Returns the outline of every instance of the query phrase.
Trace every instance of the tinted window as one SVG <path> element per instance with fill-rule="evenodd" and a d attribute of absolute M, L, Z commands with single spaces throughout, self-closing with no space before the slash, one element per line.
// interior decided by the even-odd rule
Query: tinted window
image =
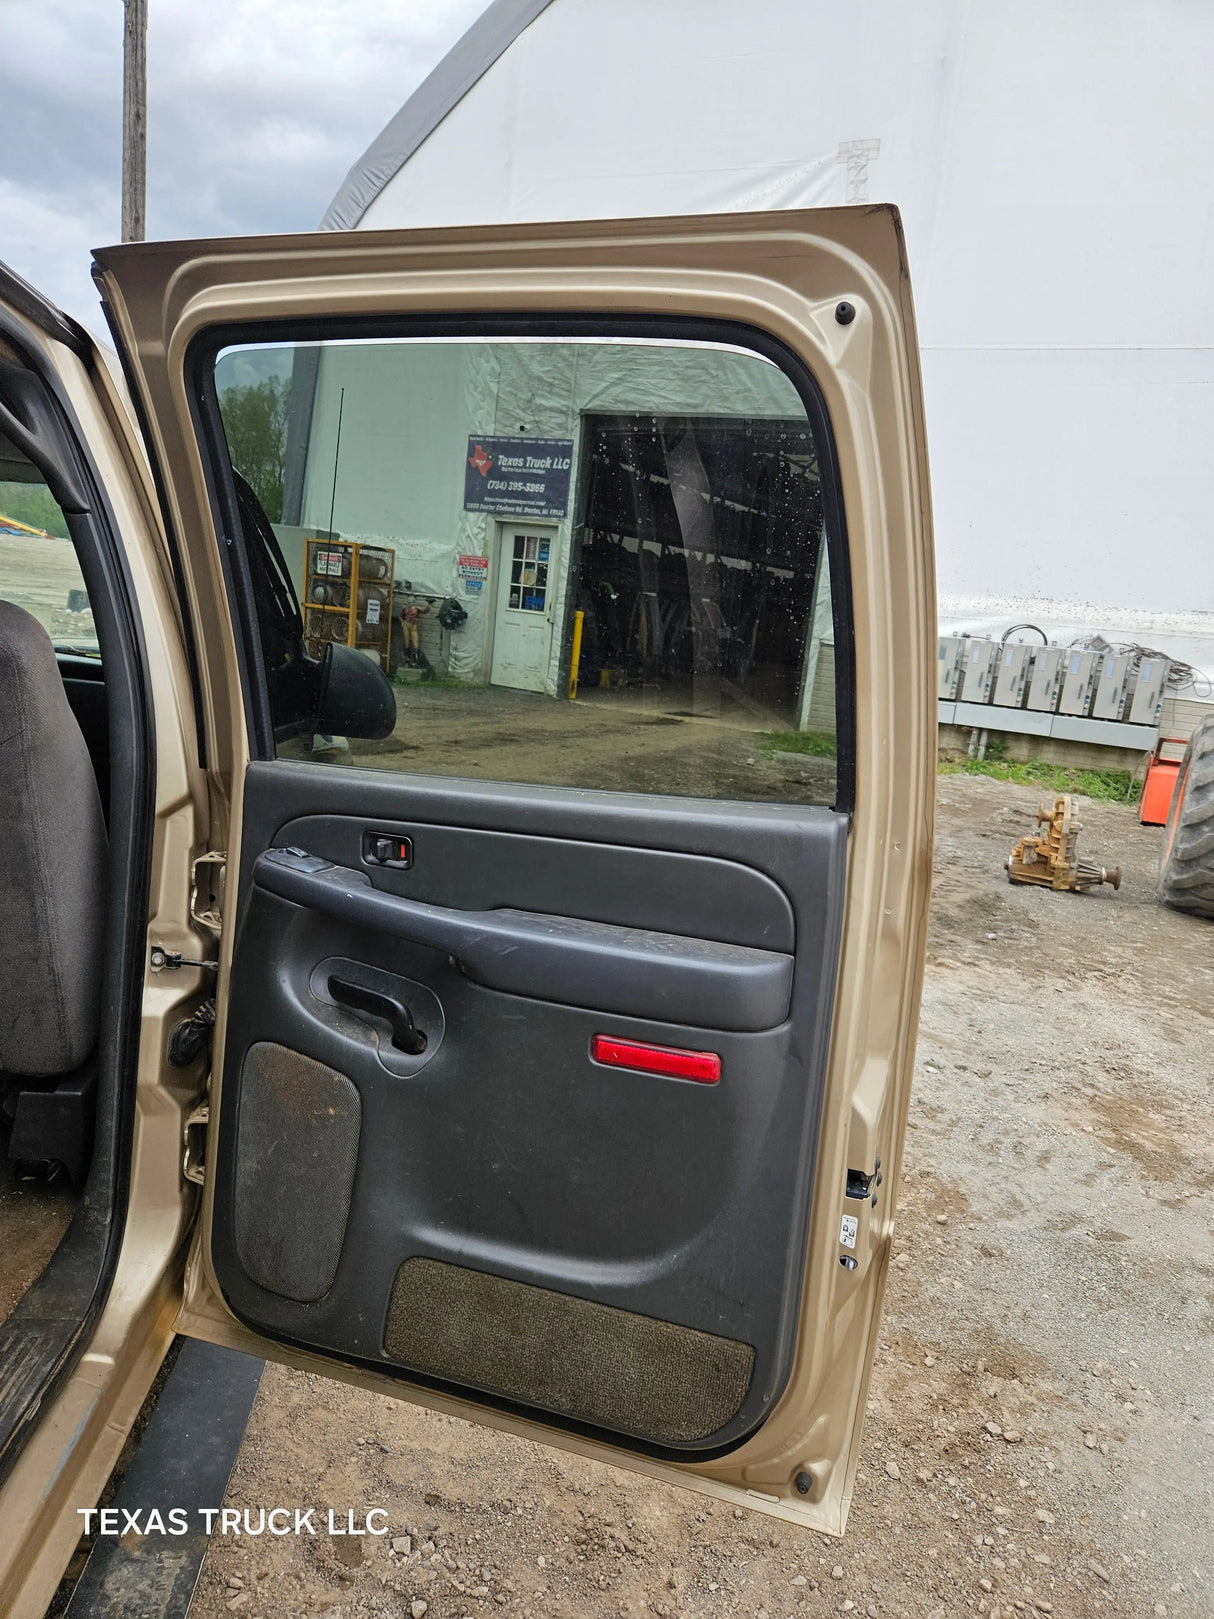
<path fill-rule="evenodd" d="M 381 741 L 297 734 L 275 713 L 279 756 L 518 782 L 741 799 L 833 803 L 836 791 L 836 668 L 820 446 L 799 391 L 780 368 L 759 354 L 724 344 L 611 339 L 527 341 L 392 339 L 228 348 L 217 359 L 214 382 L 232 461 L 264 508 L 301 607 L 303 648 L 316 659 L 336 640 L 377 661 L 397 689 L 397 726 Z M 278 619 L 261 634 L 280 663 Z"/>

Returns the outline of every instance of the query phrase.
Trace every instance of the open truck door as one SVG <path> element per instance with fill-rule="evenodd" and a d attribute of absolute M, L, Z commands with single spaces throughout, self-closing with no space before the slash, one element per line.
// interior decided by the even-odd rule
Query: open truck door
<path fill-rule="evenodd" d="M 160 853 L 194 867 L 195 919 L 214 929 L 217 1017 L 208 1087 L 184 1113 L 182 1195 L 202 1185 L 175 1330 L 544 1440 L 825 1530 L 843 1529 L 878 1323 L 913 1060 L 927 915 L 934 774 L 934 595 L 925 444 L 910 288 L 896 211 L 867 207 L 787 214 L 128 245 L 98 252 L 96 274 L 142 427 L 179 589 L 182 656 L 170 669 L 206 788 L 205 846 Z M 147 994 L 211 983 L 148 939 Z"/>

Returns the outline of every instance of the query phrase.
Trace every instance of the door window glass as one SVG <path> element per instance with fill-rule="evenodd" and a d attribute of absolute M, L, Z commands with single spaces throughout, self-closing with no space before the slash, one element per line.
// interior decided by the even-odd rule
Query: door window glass
<path fill-rule="evenodd" d="M 508 604 L 511 609 L 532 612 L 544 612 L 546 599 L 550 542 L 535 535 L 514 534 L 511 541 Z"/>
<path fill-rule="evenodd" d="M 0 479 L 0 597 L 23 608 L 43 625 L 58 650 L 97 656 L 98 642 L 86 588 L 64 515 L 44 481 L 32 466 L 11 456 L 7 470 L 24 472 L 26 476 Z"/>
<path fill-rule="evenodd" d="M 766 356 L 724 342 L 603 338 L 516 340 L 386 338 L 224 348 L 215 363 L 215 391 L 233 465 L 260 504 L 307 621 L 306 656 L 323 655 L 319 629 L 375 660 L 394 685 L 398 718 L 391 736 L 372 741 L 315 734 L 304 715 L 274 713 L 279 756 L 436 774 L 613 790 L 831 804 L 837 787 L 835 614 L 826 546 L 831 493 L 825 488 L 821 437 L 790 377 Z M 386 559 L 376 579 L 346 584 L 358 559 Z M 283 662 L 281 622 L 273 625 L 274 669 Z M 302 702 L 307 682 L 280 684 Z"/>

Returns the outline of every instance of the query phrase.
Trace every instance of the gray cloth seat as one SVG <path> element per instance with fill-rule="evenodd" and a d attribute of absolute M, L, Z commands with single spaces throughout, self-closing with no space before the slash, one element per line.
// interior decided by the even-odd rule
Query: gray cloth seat
<path fill-rule="evenodd" d="M 107 838 L 94 770 L 82 733 L 68 703 L 50 637 L 34 617 L 17 606 L 0 599 L 0 1070 L 10 1075 L 45 1076 L 65 1074 L 80 1066 L 94 1049 L 98 1034 L 100 961 L 107 886 Z"/>

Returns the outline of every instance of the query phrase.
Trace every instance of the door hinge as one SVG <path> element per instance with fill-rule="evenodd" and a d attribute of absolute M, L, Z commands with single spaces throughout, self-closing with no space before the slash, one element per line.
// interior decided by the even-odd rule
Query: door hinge
<path fill-rule="evenodd" d="M 184 957 L 181 952 L 169 950 L 160 944 L 152 944 L 150 948 L 149 962 L 152 972 L 175 971 L 183 967 L 194 967 L 212 970 L 218 970 L 218 961 Z"/>
<path fill-rule="evenodd" d="M 195 923 L 218 935 L 222 930 L 226 872 L 226 851 L 208 851 L 195 859 L 192 869 L 190 904 L 190 914 Z"/>
<path fill-rule="evenodd" d="M 187 1116 L 184 1127 L 183 1175 L 186 1180 L 199 1185 L 204 1185 L 206 1169 L 205 1151 L 209 1119 L 209 1102 L 203 1101 L 195 1106 Z"/>

